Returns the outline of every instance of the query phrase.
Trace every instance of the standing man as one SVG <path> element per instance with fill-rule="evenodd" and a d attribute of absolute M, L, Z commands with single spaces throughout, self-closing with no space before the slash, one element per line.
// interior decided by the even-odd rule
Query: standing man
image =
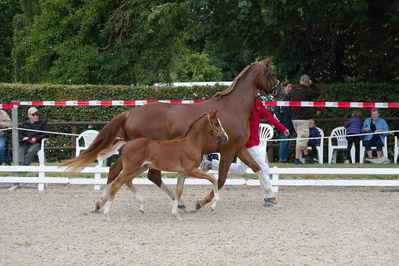
<path fill-rule="evenodd" d="M 292 133 L 294 132 L 294 128 L 292 123 L 291 116 L 290 108 L 286 106 L 275 106 L 274 113 L 277 118 L 280 122 L 282 124 L 289 130 L 290 134 L 291 135 L 287 136 L 282 132 L 279 133 L 280 142 L 279 145 L 279 163 L 288 163 L 288 158 L 290 147 L 291 141 L 284 140 L 291 138 Z M 283 92 L 277 100 L 282 101 L 289 101 L 289 96 L 292 90 L 293 86 L 288 80 L 283 83 Z"/>
<path fill-rule="evenodd" d="M 296 107 L 292 106 L 290 109 L 291 111 L 291 115 L 294 128 L 297 134 L 297 138 L 295 152 L 295 164 L 302 164 L 300 157 L 302 151 L 304 155 L 305 163 L 313 163 L 313 161 L 308 155 L 308 142 L 307 138 L 309 138 L 309 121 L 312 117 L 312 112 L 311 108 L 307 107 Z M 291 101 L 312 101 L 320 96 L 319 88 L 313 83 L 310 79 L 308 75 L 303 75 L 300 80 L 300 85 L 292 90 L 289 97 Z"/>
<path fill-rule="evenodd" d="M 261 189 L 263 193 L 264 201 L 263 206 L 268 207 L 273 207 L 278 206 L 274 193 L 271 189 L 271 184 L 269 174 L 269 167 L 264 157 L 260 145 L 259 131 L 260 117 L 268 121 L 287 136 L 290 135 L 289 130 L 283 125 L 264 107 L 261 99 L 256 98 L 253 106 L 249 120 L 250 126 L 250 136 L 245 146 L 253 159 L 256 161 L 262 170 L 262 174 L 260 178 Z M 249 167 L 241 161 L 239 163 L 230 165 L 229 173 L 238 174 L 245 174 L 246 170 Z M 219 160 L 212 160 L 212 162 L 205 160 L 200 165 L 202 171 L 215 170 L 219 169 Z"/>
<path fill-rule="evenodd" d="M 40 132 L 33 131 L 21 130 L 19 133 L 19 139 L 20 143 L 19 152 L 19 165 L 30 165 L 34 157 L 41 148 L 41 143 L 42 139 L 47 138 L 49 134 Z M 35 107 L 31 107 L 28 111 L 28 118 L 23 124 L 22 128 L 45 131 L 48 131 L 47 121 L 39 119 L 39 112 Z"/>
<path fill-rule="evenodd" d="M 3 163 L 5 148 L 7 141 L 6 131 L 0 131 L 0 165 Z M 9 128 L 11 127 L 11 120 L 7 113 L 5 111 L 1 110 L 0 111 L 0 129 Z"/>

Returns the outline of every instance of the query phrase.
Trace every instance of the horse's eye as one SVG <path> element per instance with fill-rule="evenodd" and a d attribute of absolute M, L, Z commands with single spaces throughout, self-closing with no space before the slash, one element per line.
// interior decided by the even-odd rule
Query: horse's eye
<path fill-rule="evenodd" d="M 215 122 L 214 125 L 218 127 L 220 126 L 219 122 Z"/>

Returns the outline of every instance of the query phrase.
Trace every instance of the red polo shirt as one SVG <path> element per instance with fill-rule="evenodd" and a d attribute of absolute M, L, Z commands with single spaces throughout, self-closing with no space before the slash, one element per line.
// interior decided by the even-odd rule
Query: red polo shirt
<path fill-rule="evenodd" d="M 249 120 L 250 120 L 250 136 L 248 141 L 246 144 L 246 148 L 251 148 L 251 147 L 259 145 L 260 141 L 259 136 L 259 128 L 260 118 L 262 118 L 268 121 L 269 122 L 279 130 L 283 133 L 287 128 L 283 125 L 274 117 L 272 113 L 267 110 L 263 105 L 262 101 L 260 99 L 256 98 L 251 113 Z"/>

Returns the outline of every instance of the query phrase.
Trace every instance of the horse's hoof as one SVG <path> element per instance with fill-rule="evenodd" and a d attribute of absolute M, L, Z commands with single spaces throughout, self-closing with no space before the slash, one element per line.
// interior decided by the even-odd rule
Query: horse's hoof
<path fill-rule="evenodd" d="M 200 201 L 201 200 L 197 200 L 196 203 L 196 210 L 200 210 L 198 209 L 202 208 Z"/>
<path fill-rule="evenodd" d="M 179 209 L 185 212 L 186 210 L 186 206 L 183 204 L 179 205 L 178 204 L 178 209 Z"/>
<path fill-rule="evenodd" d="M 139 208 L 139 212 L 142 214 L 144 214 L 144 210 L 140 209 Z"/>

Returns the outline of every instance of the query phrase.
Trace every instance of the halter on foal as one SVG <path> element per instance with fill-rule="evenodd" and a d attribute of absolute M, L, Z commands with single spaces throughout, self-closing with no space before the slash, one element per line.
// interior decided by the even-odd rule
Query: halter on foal
<path fill-rule="evenodd" d="M 112 202 L 116 193 L 123 184 L 126 184 L 132 191 L 134 195 L 139 201 L 140 206 L 139 211 L 143 212 L 143 198 L 132 183 L 133 178 L 150 168 L 164 171 L 179 172 L 178 183 L 176 189 L 176 195 L 172 209 L 172 214 L 178 217 L 177 208 L 182 194 L 185 176 L 189 176 L 206 179 L 212 183 L 215 197 L 210 209 L 214 210 L 218 201 L 220 200 L 217 181 L 213 175 L 202 171 L 198 169 L 201 159 L 202 150 L 205 144 L 212 138 L 222 144 L 228 142 L 228 137 L 222 126 L 220 121 L 216 115 L 217 111 L 213 111 L 202 115 L 190 124 L 186 132 L 182 137 L 170 140 L 153 140 L 145 138 L 140 138 L 128 141 L 123 149 L 121 157 L 123 169 L 114 181 L 107 186 L 104 192 L 101 202 L 97 202 L 96 207 L 97 212 L 105 203 L 104 213 L 109 215 L 111 208 Z"/>

